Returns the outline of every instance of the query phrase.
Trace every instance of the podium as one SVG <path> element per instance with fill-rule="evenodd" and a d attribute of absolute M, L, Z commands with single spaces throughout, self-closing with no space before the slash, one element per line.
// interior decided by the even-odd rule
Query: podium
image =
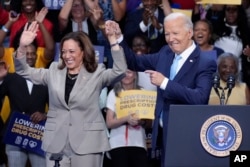
<path fill-rule="evenodd" d="M 223 106 L 203 105 L 171 105 L 170 107 L 167 136 L 166 153 L 165 157 L 166 167 L 229 167 L 230 161 L 230 155 L 224 156 L 232 148 L 237 148 L 238 151 L 250 151 L 250 106 L 237 106 L 227 105 Z M 233 128 L 225 130 L 225 126 L 223 124 L 228 124 L 229 120 L 229 126 Z M 218 129 L 222 127 L 224 129 L 220 131 Z M 214 151 L 214 145 L 215 149 L 219 149 L 218 151 Z M 203 142 L 207 140 L 207 143 Z M 210 148 L 211 143 L 211 150 Z"/>

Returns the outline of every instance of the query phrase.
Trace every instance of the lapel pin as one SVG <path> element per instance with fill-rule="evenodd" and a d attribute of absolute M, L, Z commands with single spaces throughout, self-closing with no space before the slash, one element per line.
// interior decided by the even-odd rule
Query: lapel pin
<path fill-rule="evenodd" d="M 192 59 L 189 60 L 192 64 L 193 60 Z"/>

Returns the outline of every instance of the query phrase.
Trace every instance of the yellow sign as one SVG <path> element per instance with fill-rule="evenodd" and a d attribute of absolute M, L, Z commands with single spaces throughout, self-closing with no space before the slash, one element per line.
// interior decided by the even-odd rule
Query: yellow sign
<path fill-rule="evenodd" d="M 172 8 L 172 11 L 175 12 L 183 13 L 184 14 L 190 18 L 191 18 L 192 14 L 192 10 L 188 10 L 180 9 Z"/>
<path fill-rule="evenodd" d="M 196 3 L 203 4 L 218 4 L 233 5 L 241 5 L 241 0 L 202 0 Z"/>
<path fill-rule="evenodd" d="M 124 91 L 120 93 L 120 97 L 116 99 L 116 104 L 117 118 L 120 118 L 128 115 L 134 113 L 141 119 L 154 119 L 154 113 L 156 101 L 156 93 L 155 91 L 139 90 L 127 90 L 129 91 Z"/>

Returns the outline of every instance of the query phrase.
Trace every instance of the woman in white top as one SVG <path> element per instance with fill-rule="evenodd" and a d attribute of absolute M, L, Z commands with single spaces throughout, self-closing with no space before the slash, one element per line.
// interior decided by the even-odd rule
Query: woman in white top
<path fill-rule="evenodd" d="M 108 95 L 107 100 L 107 109 L 106 120 L 107 126 L 111 129 L 109 142 L 110 142 L 111 149 L 110 153 L 113 165 L 113 166 L 118 167 L 147 167 L 147 156 L 145 138 L 145 131 L 142 125 L 143 121 L 139 119 L 133 114 L 118 119 L 116 116 L 116 99 L 119 98 L 119 92 L 123 91 L 135 89 L 140 89 L 137 83 L 137 73 L 133 71 L 127 70 L 126 75 L 122 80 L 122 81 L 117 83 Z"/>

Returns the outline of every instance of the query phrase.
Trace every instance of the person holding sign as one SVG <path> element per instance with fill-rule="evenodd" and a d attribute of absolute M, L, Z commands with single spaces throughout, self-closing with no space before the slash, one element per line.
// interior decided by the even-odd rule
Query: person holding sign
<path fill-rule="evenodd" d="M 61 41 L 60 58 L 60 62 L 53 62 L 48 69 L 38 69 L 32 68 L 26 65 L 25 59 L 27 51 L 25 46 L 35 39 L 38 28 L 37 22 L 32 22 L 30 26 L 26 25 L 20 40 L 20 44 L 15 55 L 15 65 L 17 73 L 37 84 L 47 85 L 49 90 L 49 109 L 45 125 L 45 129 L 42 141 L 42 148 L 46 153 L 46 159 L 47 167 L 54 167 L 54 162 L 49 158 L 62 156 L 60 163 L 60 167 L 82 167 L 83 165 L 87 167 L 101 167 L 103 159 L 103 152 L 108 151 L 110 148 L 107 135 L 107 131 L 104 119 L 99 107 L 99 96 L 103 87 L 108 86 L 119 76 L 124 74 L 127 68 L 125 61 L 123 49 L 116 43 L 115 34 L 112 30 L 110 20 L 105 23 L 105 29 L 110 43 L 112 47 L 111 51 L 113 56 L 114 62 L 113 68 L 107 70 L 103 64 L 98 64 L 95 59 L 95 55 L 94 48 L 88 36 L 82 32 L 72 32 L 63 37 Z"/>
<path fill-rule="evenodd" d="M 164 161 L 165 154 L 167 137 L 168 118 L 170 105 L 179 104 L 188 104 L 192 105 L 199 104 L 207 104 L 208 102 L 212 84 L 212 76 L 216 69 L 216 62 L 207 56 L 202 56 L 200 49 L 193 40 L 193 24 L 189 17 L 184 14 L 176 12 L 177 13 L 172 13 L 165 17 L 164 21 L 165 39 L 168 45 L 163 46 L 161 50 L 154 54 L 149 54 L 140 56 L 136 56 L 123 39 L 119 25 L 113 21 L 113 31 L 116 32 L 117 37 L 117 41 L 124 49 L 129 69 L 139 71 L 146 71 L 150 76 L 151 83 L 157 86 L 157 96 L 152 138 L 152 148 L 162 147 L 162 160 L 161 165 L 166 166 L 167 162 Z"/>
<path fill-rule="evenodd" d="M 12 117 L 16 112 L 24 114 L 29 116 L 34 125 L 46 119 L 46 114 L 45 112 L 46 108 L 46 104 L 48 104 L 48 90 L 47 86 L 34 84 L 31 81 L 24 78 L 16 73 L 7 73 L 8 71 L 7 63 L 1 60 L 0 65 L 0 83 L 1 81 L 0 90 L 0 98 L 3 99 L 6 95 L 9 99 L 10 107 L 10 117 Z M 24 128 L 19 128 L 19 132 L 12 130 L 16 128 L 14 128 L 14 124 L 9 124 L 9 118 L 5 124 L 12 127 L 11 131 L 16 134 L 26 134 L 19 146 L 14 145 L 16 143 L 11 143 L 6 144 L 6 152 L 8 159 L 8 167 L 25 167 L 28 158 L 32 167 L 44 167 L 46 164 L 45 157 L 36 153 L 23 148 L 24 141 L 30 139 L 30 141 L 34 141 L 38 137 L 33 133 L 28 133 L 24 130 L 25 126 L 21 126 Z M 33 42 L 26 45 L 27 55 L 25 61 L 30 67 L 34 67 L 37 59 L 37 46 L 36 41 Z M 20 139 L 20 135 L 16 137 L 16 140 Z M 19 42 L 19 37 L 14 40 Z M 20 35 L 16 35 L 20 37 L 21 32 L 20 30 Z M 4 49 L 2 45 L 0 48 Z M 7 136 L 7 130 L 5 131 Z"/>
<path fill-rule="evenodd" d="M 135 112 L 127 115 L 117 119 L 117 111 L 116 107 L 117 99 L 122 91 L 133 90 L 139 90 L 137 73 L 131 70 L 127 70 L 126 75 L 121 81 L 115 84 L 113 89 L 109 93 L 107 98 L 106 125 L 111 129 L 110 133 L 110 137 L 109 141 L 111 146 L 111 150 L 109 152 L 111 156 L 112 162 L 114 167 L 139 167 L 137 166 L 146 167 L 147 165 L 147 156 L 145 138 L 145 131 L 142 125 L 145 121 L 140 120 Z"/>

